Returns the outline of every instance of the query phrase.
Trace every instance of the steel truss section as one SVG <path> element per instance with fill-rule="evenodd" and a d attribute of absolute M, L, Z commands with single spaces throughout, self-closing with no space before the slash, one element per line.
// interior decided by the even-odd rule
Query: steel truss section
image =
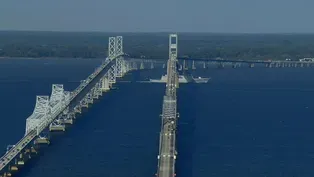
<path fill-rule="evenodd" d="M 122 77 L 123 75 L 123 68 L 122 70 L 123 66 L 123 61 L 122 57 L 118 57 L 116 60 L 116 77 Z"/>
<path fill-rule="evenodd" d="M 115 58 L 116 54 L 116 38 L 114 37 L 109 37 L 108 52 L 108 58 L 112 59 L 111 60 Z"/>
<path fill-rule="evenodd" d="M 101 80 L 101 88 L 103 92 L 110 90 L 109 77 L 109 70 Z"/>
<path fill-rule="evenodd" d="M 112 65 L 111 67 L 108 71 L 109 75 L 109 83 L 112 84 L 116 83 L 116 64 Z"/>
<path fill-rule="evenodd" d="M 116 46 L 115 50 L 116 56 L 123 55 L 123 37 L 121 36 L 116 36 L 116 41 L 115 42 Z"/>
<path fill-rule="evenodd" d="M 86 96 L 87 102 L 88 104 L 92 104 L 93 102 L 93 93 L 92 95 L 94 88 L 92 88 L 92 89 L 89 93 L 88 92 Z"/>
<path fill-rule="evenodd" d="M 93 99 L 98 99 L 100 95 L 101 97 L 102 95 L 101 84 L 101 80 L 100 82 L 97 82 L 94 87 L 93 92 Z"/>
<path fill-rule="evenodd" d="M 34 110 L 31 116 L 29 116 L 26 120 L 26 129 L 25 134 L 27 134 L 31 131 L 35 129 L 36 129 L 36 127 L 44 121 L 45 121 L 46 116 L 49 112 L 49 96 L 36 96 L 36 102 Z"/>
<path fill-rule="evenodd" d="M 82 113 L 81 108 L 81 103 L 77 105 L 76 105 L 73 110 L 74 110 L 75 113 L 77 113 L 81 114 Z"/>

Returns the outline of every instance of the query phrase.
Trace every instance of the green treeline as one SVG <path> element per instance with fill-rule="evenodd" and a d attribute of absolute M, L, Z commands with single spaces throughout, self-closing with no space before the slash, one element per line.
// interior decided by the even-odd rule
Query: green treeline
<path fill-rule="evenodd" d="M 82 58 L 102 58 L 107 55 L 108 37 L 111 36 L 122 35 L 124 38 L 124 52 L 133 57 L 141 57 L 157 59 L 166 59 L 168 55 L 168 33 L 122 33 L 118 34 L 110 33 L 102 33 L 54 32 L 10 32 L 2 31 L 0 34 L 0 57 L 35 57 Z M 314 57 L 314 34 L 221 34 L 199 33 L 183 33 L 179 35 L 179 57 L 204 58 L 213 58 L 248 59 L 246 60 L 255 59 L 287 59 L 285 58 L 295 59 L 307 57 Z"/>

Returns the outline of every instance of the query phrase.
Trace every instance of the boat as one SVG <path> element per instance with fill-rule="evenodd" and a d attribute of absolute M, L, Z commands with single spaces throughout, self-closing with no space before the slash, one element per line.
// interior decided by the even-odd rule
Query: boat
<path fill-rule="evenodd" d="M 206 78 L 198 77 L 196 78 L 192 77 L 193 81 L 196 83 L 207 83 L 208 82 L 210 78 Z"/>
<path fill-rule="evenodd" d="M 166 83 L 167 81 L 167 75 L 164 75 L 160 78 L 162 79 L 150 79 L 150 82 L 153 83 Z M 188 83 L 188 81 L 184 75 L 179 75 L 179 83 Z"/>

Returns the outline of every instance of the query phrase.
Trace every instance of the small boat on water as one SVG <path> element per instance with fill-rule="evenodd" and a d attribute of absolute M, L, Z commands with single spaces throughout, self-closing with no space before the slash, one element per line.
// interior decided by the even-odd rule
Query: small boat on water
<path fill-rule="evenodd" d="M 164 75 L 160 78 L 162 79 L 150 79 L 150 82 L 153 83 L 166 83 L 167 81 L 167 75 Z M 179 76 L 179 83 L 188 83 L 188 80 L 184 77 L 186 76 L 180 75 Z"/>
<path fill-rule="evenodd" d="M 206 83 L 208 82 L 210 78 L 206 78 L 198 77 L 195 78 L 191 76 L 192 77 L 187 77 L 183 75 L 179 75 L 179 83 Z M 166 83 L 167 81 L 167 75 L 164 75 L 160 78 L 162 79 L 149 79 L 149 82 L 152 83 Z"/>

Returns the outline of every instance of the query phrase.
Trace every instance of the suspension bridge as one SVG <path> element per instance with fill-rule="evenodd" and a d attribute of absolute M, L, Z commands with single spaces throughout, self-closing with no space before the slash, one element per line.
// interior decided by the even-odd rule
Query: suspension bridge
<path fill-rule="evenodd" d="M 177 112 L 177 99 L 176 90 L 179 86 L 177 67 L 177 43 L 178 39 L 176 34 L 171 34 L 169 38 L 169 59 L 167 63 L 167 78 L 166 89 L 165 94 L 163 100 L 163 104 L 161 118 L 162 118 L 159 147 L 158 164 L 158 168 L 156 176 L 161 177 L 173 177 L 176 175 L 175 170 L 175 162 L 177 154 L 176 147 L 176 139 L 177 119 L 179 114 Z"/>
<path fill-rule="evenodd" d="M 48 131 L 65 131 L 66 127 L 66 124 L 73 124 L 73 121 L 76 117 L 76 115 L 82 113 L 82 108 L 88 108 L 90 104 L 93 104 L 93 100 L 98 99 L 105 92 L 111 90 L 113 85 L 117 82 L 117 78 L 121 78 L 128 72 L 138 69 L 137 65 L 140 61 L 140 65 L 139 69 L 144 69 L 144 62 L 151 62 L 151 68 L 154 68 L 153 61 L 145 60 L 128 59 L 123 51 L 123 36 L 117 36 L 115 37 L 109 37 L 108 50 L 108 56 L 99 67 L 84 80 L 82 80 L 78 87 L 72 91 L 65 91 L 62 84 L 52 84 L 52 91 L 50 96 L 36 96 L 36 101 L 34 111 L 26 120 L 25 134 L 18 142 L 13 145 L 9 145 L 5 154 L 0 159 L 0 177 L 6 177 L 11 176 L 18 172 L 33 155 L 37 154 L 40 145 L 50 143 Z"/>
<path fill-rule="evenodd" d="M 179 71 L 180 70 L 188 70 L 189 68 L 194 69 L 198 68 L 197 67 L 197 66 L 205 69 L 210 67 L 208 66 L 215 66 L 219 68 L 224 68 L 230 66 L 233 68 L 238 68 L 247 66 L 251 68 L 253 68 L 257 65 L 266 67 L 267 68 L 283 68 L 287 67 L 296 68 L 301 68 L 314 67 L 314 62 L 312 61 L 302 61 L 280 60 L 245 60 L 223 59 L 221 58 L 217 59 L 205 58 L 201 59 L 193 58 L 186 58 L 180 57 L 182 58 L 178 58 L 180 65 Z"/>

